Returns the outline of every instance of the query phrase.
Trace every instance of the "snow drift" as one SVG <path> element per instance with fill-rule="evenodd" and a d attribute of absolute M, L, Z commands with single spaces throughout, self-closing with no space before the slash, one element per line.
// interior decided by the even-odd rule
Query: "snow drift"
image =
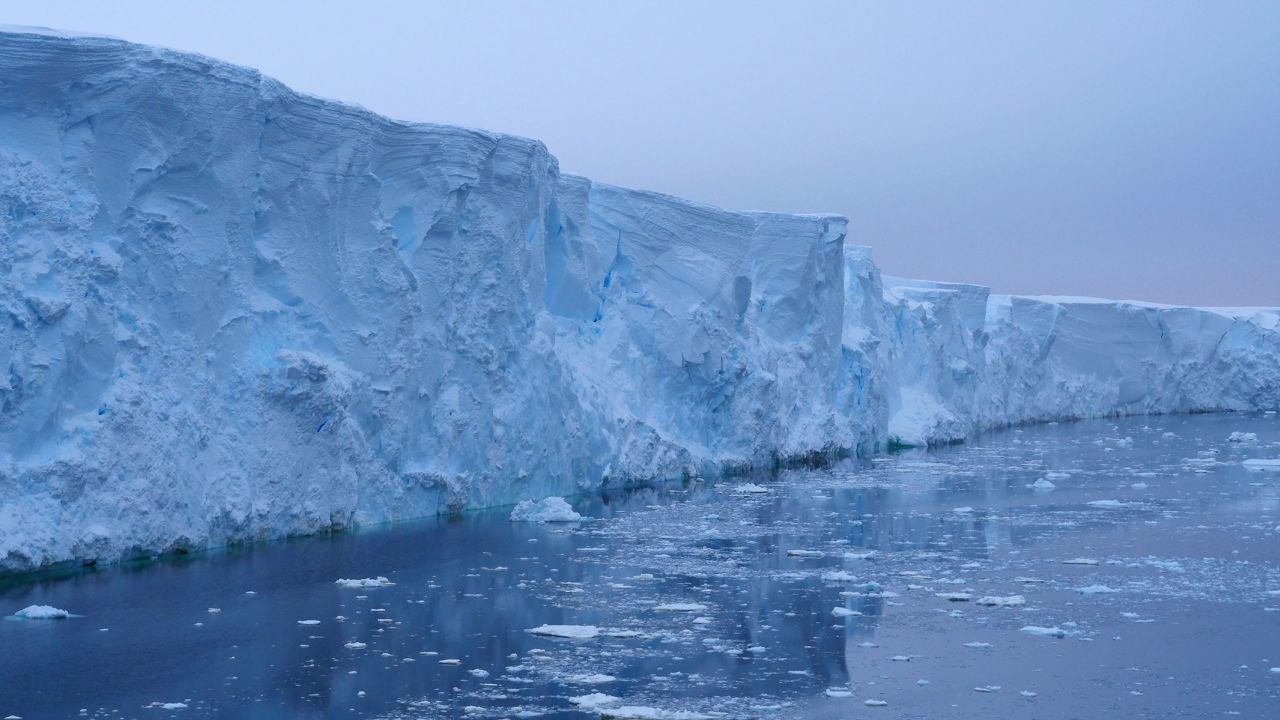
<path fill-rule="evenodd" d="M 296 93 L 255 72 L 201 57 L 99 38 L 10 29 L 0 39 L 0 310 L 0 571 L 25 570 L 64 560 L 112 559 L 415 517 L 830 452 L 959 439 L 978 429 L 1028 420 L 1120 413 L 1280 407 L 1280 314 L 1273 310 L 1204 310 L 1101 301 L 990 296 L 986 288 L 881 278 L 867 249 L 845 244 L 844 218 L 727 211 L 560 174 L 555 159 L 537 141 L 451 127 L 391 121 L 358 108 Z"/>

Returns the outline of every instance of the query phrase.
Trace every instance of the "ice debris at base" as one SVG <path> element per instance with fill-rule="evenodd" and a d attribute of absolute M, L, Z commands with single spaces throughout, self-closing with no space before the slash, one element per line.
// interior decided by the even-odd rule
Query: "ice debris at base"
<path fill-rule="evenodd" d="M 337 579 L 334 584 L 344 588 L 365 589 L 372 589 L 392 586 L 394 583 L 390 582 L 387 577 L 379 576 L 375 578 L 355 579 Z"/>
<path fill-rule="evenodd" d="M 561 497 L 548 497 L 538 502 L 526 500 L 516 505 L 510 516 L 512 522 L 575 522 L 581 520 L 582 516 L 578 513 Z"/>
<path fill-rule="evenodd" d="M 581 696 L 571 697 L 569 699 L 570 703 L 587 710 L 595 709 L 617 704 L 621 702 L 621 698 L 606 694 L 597 692 Z"/>
<path fill-rule="evenodd" d="M 698 603 L 666 603 L 655 606 L 653 609 L 659 612 L 700 612 L 707 609 L 706 605 Z"/>
<path fill-rule="evenodd" d="M 1052 637 L 1061 639 L 1066 637 L 1068 632 L 1058 627 L 1026 626 L 1021 628 L 1021 632 L 1031 635 L 1041 637 Z"/>
<path fill-rule="evenodd" d="M 35 620 L 60 619 L 67 619 L 72 615 L 65 610 L 45 605 L 31 605 L 20 610 L 14 613 L 13 617 Z"/>
<path fill-rule="evenodd" d="M 1003 596 L 984 596 L 975 601 L 975 604 L 984 606 L 1005 607 L 1018 607 L 1026 605 L 1025 597 L 1021 595 Z"/>
<path fill-rule="evenodd" d="M 544 625 L 526 630 L 531 634 L 568 639 L 591 639 L 596 637 L 601 633 L 598 627 L 585 625 Z"/>
<path fill-rule="evenodd" d="M 1261 308 L 1194 308 L 1082 298 L 996 295 L 983 286 L 883 277 L 868 248 L 846 243 L 846 220 L 839 216 L 734 212 L 564 174 L 546 147 L 533 140 L 448 126 L 392 121 L 357 107 L 300 94 L 256 72 L 203 57 L 107 39 L 36 30 L 0 30 L 0 217 L 4 218 L 0 302 L 10 317 L 0 330 L 6 370 L 1 396 L 0 572 L 28 570 L 65 560 L 116 560 L 129 554 L 317 532 L 664 479 L 703 476 L 831 451 L 865 452 L 963 439 L 987 427 L 1101 415 L 1280 408 L 1280 310 Z"/>

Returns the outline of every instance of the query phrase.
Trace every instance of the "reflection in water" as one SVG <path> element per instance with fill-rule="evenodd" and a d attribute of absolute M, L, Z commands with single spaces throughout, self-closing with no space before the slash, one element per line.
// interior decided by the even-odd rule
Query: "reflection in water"
<path fill-rule="evenodd" d="M 1090 422 L 993 434 L 967 447 L 908 453 L 761 480 L 768 493 L 740 493 L 734 483 L 695 483 L 575 502 L 590 521 L 570 526 L 511 524 L 504 513 L 485 513 L 345 536 L 271 545 L 0 588 L 0 614 L 40 602 L 85 616 L 62 622 L 0 622 L 0 714 L 39 717 L 196 717 L 509 717 L 521 711 L 580 718 L 570 698 L 601 691 L 631 704 L 744 717 L 844 717 L 875 697 L 900 713 L 956 717 L 1018 714 L 1032 702 L 1038 717 L 1073 717 L 1090 710 L 1139 714 L 1198 708 L 1212 696 L 1216 711 L 1255 711 L 1277 701 L 1277 682 L 1260 663 L 1280 632 L 1262 619 L 1267 602 L 1280 607 L 1276 524 L 1278 478 L 1244 472 L 1241 458 L 1280 456 L 1280 422 L 1273 417 L 1201 416 Z M 1027 596 L 1027 607 L 1007 610 L 942 599 L 941 594 Z M 543 624 L 595 626 L 599 636 L 578 641 L 534 636 L 526 630 Z M 338 588 L 336 578 L 390 577 L 392 588 Z M 1059 626 L 1069 638 L 1058 641 L 1018 632 L 1025 625 Z M 1257 444 L 1225 443 L 1230 430 L 1258 432 Z M 1051 493 L 1029 487 L 1049 472 L 1060 473 Z M 1080 555 L 1099 560 L 1097 566 L 1062 563 Z M 1196 676 L 1203 691 L 1190 690 L 1176 678 Z M 154 703 L 183 703 L 185 710 L 147 707 Z M 683 602 L 685 612 L 654 609 Z M 1078 593 L 1084 585 L 1116 592 Z"/>

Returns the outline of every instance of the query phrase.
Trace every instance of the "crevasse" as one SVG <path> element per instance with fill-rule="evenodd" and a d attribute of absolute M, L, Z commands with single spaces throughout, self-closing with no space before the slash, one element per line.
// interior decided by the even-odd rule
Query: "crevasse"
<path fill-rule="evenodd" d="M 459 128 L 392 121 L 355 107 L 299 94 L 255 72 L 202 57 L 105 39 L 14 28 L 0 32 L 0 518 L 0 572 L 277 537 L 770 463 L 780 458 L 964 439 L 977 430 L 1020 422 L 1118 414 L 1280 408 L 1280 312 L 1274 309 L 1200 309 L 1086 299 L 997 296 L 984 287 L 882 278 L 867 248 L 846 244 L 842 217 L 733 212 L 561 174 L 554 158 L 537 141 Z"/>

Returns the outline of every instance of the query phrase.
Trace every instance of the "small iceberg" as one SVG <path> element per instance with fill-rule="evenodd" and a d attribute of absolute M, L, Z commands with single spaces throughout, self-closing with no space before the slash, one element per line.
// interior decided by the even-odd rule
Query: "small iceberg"
<path fill-rule="evenodd" d="M 1231 433 L 1228 439 L 1229 442 L 1242 443 L 1248 443 L 1257 442 L 1258 439 L 1256 433 L 1235 431 Z"/>
<path fill-rule="evenodd" d="M 1243 461 L 1243 465 L 1246 470 L 1257 472 L 1280 472 L 1280 459 L 1251 459 Z"/>
<path fill-rule="evenodd" d="M 598 692 L 582 696 L 570 697 L 569 701 L 573 704 L 581 708 L 588 710 L 605 707 L 618 704 L 622 699 L 618 697 Z"/>
<path fill-rule="evenodd" d="M 1058 627 L 1026 626 L 1021 628 L 1021 632 L 1038 637 L 1052 637 L 1060 639 L 1067 637 L 1067 631 Z"/>
<path fill-rule="evenodd" d="M 593 639 L 599 635 L 599 628 L 595 626 L 581 625 L 544 625 L 529 629 L 526 632 L 536 635 L 569 639 Z"/>
<path fill-rule="evenodd" d="M 539 502 L 528 500 L 520 502 L 513 510 L 509 519 L 514 522 L 574 522 L 582 520 L 582 516 L 578 513 L 561 497 L 552 496 L 546 498 Z"/>
<path fill-rule="evenodd" d="M 361 589 L 370 589 L 386 587 L 394 585 L 387 577 L 379 576 L 375 578 L 353 579 L 337 579 L 334 584 L 344 588 Z"/>
<path fill-rule="evenodd" d="M 824 551 L 801 549 L 793 549 L 787 551 L 787 555 L 792 557 L 807 558 L 821 558 L 825 556 Z"/>
<path fill-rule="evenodd" d="M 657 605 L 653 609 L 659 612 L 699 612 L 706 609 L 705 605 L 697 603 L 668 603 Z"/>
<path fill-rule="evenodd" d="M 1021 595 L 1014 595 L 1010 596 L 984 596 L 975 601 L 978 605 L 998 607 L 1013 607 L 1024 606 L 1026 603 L 1025 597 Z"/>
<path fill-rule="evenodd" d="M 31 605 L 15 613 L 12 617 L 33 620 L 49 620 L 66 619 L 72 617 L 72 614 L 65 610 L 46 605 Z"/>

